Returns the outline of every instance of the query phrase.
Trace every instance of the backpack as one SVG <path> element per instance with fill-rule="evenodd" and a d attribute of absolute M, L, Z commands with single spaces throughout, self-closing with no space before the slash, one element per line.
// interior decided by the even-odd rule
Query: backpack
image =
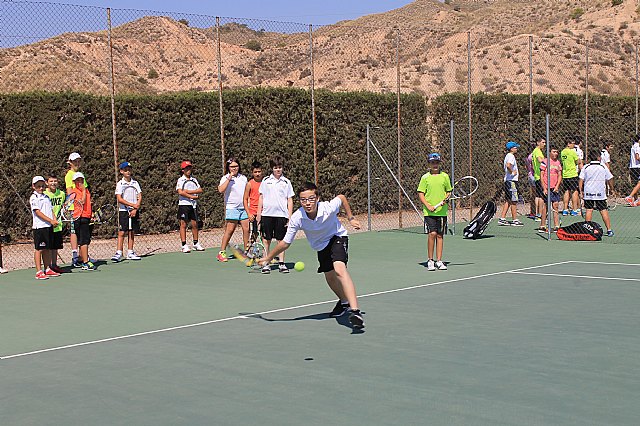
<path fill-rule="evenodd" d="M 482 235 L 496 212 L 496 204 L 492 201 L 488 201 L 483 205 L 475 216 L 464 229 L 463 236 L 466 239 L 475 239 Z"/>
<path fill-rule="evenodd" d="M 603 234 L 603 229 L 597 222 L 589 221 L 583 221 L 559 228 L 557 235 L 558 239 L 570 241 L 601 241 Z"/>

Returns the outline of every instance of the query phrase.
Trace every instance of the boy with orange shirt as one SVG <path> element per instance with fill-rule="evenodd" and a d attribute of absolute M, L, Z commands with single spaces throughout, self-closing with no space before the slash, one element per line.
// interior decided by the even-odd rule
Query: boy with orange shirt
<path fill-rule="evenodd" d="M 74 221 L 74 228 L 78 239 L 79 259 L 82 264 L 81 269 L 85 271 L 91 271 L 96 269 L 95 265 L 89 260 L 88 253 L 88 247 L 91 241 L 92 227 L 90 224 L 92 215 L 91 195 L 84 183 L 85 176 L 80 172 L 76 172 L 73 176 L 73 181 L 76 187 L 72 189 L 72 193 L 75 193 L 75 199 L 82 204 L 83 208 L 79 218 Z"/>

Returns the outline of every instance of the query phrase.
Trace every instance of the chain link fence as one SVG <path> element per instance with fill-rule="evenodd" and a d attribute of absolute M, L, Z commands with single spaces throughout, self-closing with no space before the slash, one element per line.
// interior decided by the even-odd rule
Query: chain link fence
<path fill-rule="evenodd" d="M 534 117 L 536 94 L 569 93 L 584 95 L 584 120 L 571 122 L 552 116 L 549 139 L 553 145 L 572 135 L 583 135 L 585 151 L 608 140 L 611 126 L 628 129 L 629 136 L 638 132 L 638 45 L 627 27 L 589 37 L 566 30 L 533 36 L 519 34 L 504 40 L 484 29 L 458 33 L 444 31 L 435 24 L 420 26 L 409 18 L 392 26 L 374 25 L 372 20 L 321 26 L 298 23 L 22 1 L 0 1 L 0 95 L 46 92 L 82 93 L 101 97 L 90 113 L 71 96 L 68 115 L 63 114 L 60 120 L 77 120 L 77 130 L 89 131 L 100 147 L 97 152 L 83 152 L 84 140 L 74 140 L 75 147 L 85 156 L 85 170 L 113 167 L 114 180 L 96 193 L 96 204 L 113 203 L 111 188 L 118 179 L 117 163 L 135 158 L 143 147 L 131 134 L 141 117 L 122 107 L 130 97 L 151 97 L 179 93 L 212 93 L 207 106 L 210 116 L 197 141 L 186 141 L 180 136 L 193 126 L 178 115 L 158 111 L 156 133 L 148 135 L 158 149 L 158 158 L 151 169 L 140 171 L 151 183 L 164 178 L 178 158 L 189 156 L 202 163 L 201 178 L 206 184 L 202 205 L 207 217 L 201 240 L 207 248 L 220 244 L 223 213 L 216 188 L 225 159 L 249 140 L 257 141 L 255 155 L 265 163 L 275 146 L 258 127 L 243 130 L 234 126 L 237 118 L 253 107 L 248 102 L 243 112 L 229 107 L 225 99 L 244 89 L 281 87 L 299 89 L 309 94 L 309 112 L 299 112 L 308 123 L 297 137 L 308 140 L 309 150 L 294 165 L 321 184 L 333 174 L 318 163 L 331 155 L 322 148 L 331 135 L 326 130 L 334 116 L 317 114 L 322 91 L 386 93 L 397 97 L 396 128 L 369 128 L 370 180 L 370 229 L 421 229 L 420 206 L 414 193 L 420 177 L 427 169 L 424 153 L 435 149 L 443 153 L 446 168 L 456 178 L 470 174 L 479 178 L 481 190 L 476 197 L 457 204 L 453 222 L 456 232 L 496 187 L 501 178 L 504 141 L 512 139 L 522 143 L 521 158 L 527 142 L 545 136 L 545 123 Z M 405 127 L 401 96 L 408 93 L 422 95 L 428 106 L 437 95 L 460 93 L 468 95 L 467 122 L 456 122 L 451 126 L 432 123 L 429 115 L 422 127 Z M 143 189 L 154 223 L 161 223 L 165 233 L 139 236 L 136 244 L 142 254 L 178 249 L 177 222 L 161 196 L 173 188 L 152 184 Z M 491 94 L 507 93 L 529 95 L 529 110 L 522 111 L 522 120 L 511 124 L 477 123 L 471 95 L 480 92 Z M 31 191 L 27 179 L 15 179 L 10 165 L 3 170 L 6 191 L 2 194 L 2 204 L 27 231 L 31 216 L 26 202 Z M 4 262 L 9 269 L 31 266 L 28 233 L 5 235 Z M 612 167 L 618 192 L 627 193 L 633 183 L 627 177 L 629 138 L 613 139 Z M 626 96 L 636 100 L 627 117 L 605 118 L 594 95 Z M 109 258 L 115 246 L 116 223 L 99 228 L 91 249 L 93 257 Z M 58 152 L 54 146 L 49 151 L 11 160 L 33 163 L 35 171 L 42 154 L 59 156 L 58 176 L 64 174 L 67 152 Z M 635 242 L 631 216 L 617 220 L 630 226 L 610 241 Z M 2 123 L 1 144 L 21 130 Z M 332 105 L 347 116 L 351 105 Z M 267 125 L 277 128 L 279 123 L 267 121 Z M 171 158 L 163 158 L 164 152 L 172 152 Z M 526 233 L 508 232 L 509 237 Z M 521 210 L 529 208 L 525 198 Z M 60 253 L 66 262 L 70 254 Z"/>

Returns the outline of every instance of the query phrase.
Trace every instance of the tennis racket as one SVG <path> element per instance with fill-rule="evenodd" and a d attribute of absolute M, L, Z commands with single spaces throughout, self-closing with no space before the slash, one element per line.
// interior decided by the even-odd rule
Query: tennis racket
<path fill-rule="evenodd" d="M 476 178 L 472 176 L 464 176 L 456 181 L 453 186 L 452 190 L 449 196 L 439 203 L 434 206 L 434 210 L 440 207 L 450 200 L 464 199 L 469 197 L 477 191 L 478 187 L 478 182 Z"/>
<path fill-rule="evenodd" d="M 93 213 L 91 223 L 89 224 L 103 224 L 107 223 L 111 221 L 115 215 L 116 211 L 116 207 L 109 204 L 107 204 L 102 206 Z"/>
<path fill-rule="evenodd" d="M 615 192 L 611 192 L 608 197 L 607 201 L 608 209 L 611 210 L 615 210 L 618 206 L 619 205 L 625 203 L 624 199 L 619 197 Z"/>
<path fill-rule="evenodd" d="M 124 189 L 122 194 L 122 198 L 128 203 L 135 205 L 138 203 L 139 191 L 135 187 L 131 185 L 127 185 Z M 133 231 L 132 222 L 132 217 L 130 214 L 134 207 L 127 205 L 125 205 L 129 214 L 128 221 L 128 231 Z"/>
<path fill-rule="evenodd" d="M 239 261 L 249 268 L 249 272 L 260 272 L 261 268 L 260 264 L 256 261 L 260 258 L 257 257 L 251 258 L 244 252 L 242 245 L 238 244 L 229 244 L 228 249 L 233 255 L 235 259 Z"/>
<path fill-rule="evenodd" d="M 255 235 L 251 235 L 250 245 L 248 249 L 246 254 L 248 258 L 253 259 L 259 259 L 265 256 L 265 248 L 260 237 L 256 237 Z"/>
<path fill-rule="evenodd" d="M 199 198 L 199 194 L 194 194 L 189 191 L 194 191 L 200 188 L 200 186 L 196 180 L 194 179 L 188 179 L 184 181 L 182 188 L 183 190 L 191 195 L 197 197 L 194 199 L 190 199 L 190 200 L 194 205 L 195 207 L 196 201 Z"/>
<path fill-rule="evenodd" d="M 75 193 L 70 193 L 67 197 L 59 213 L 60 220 L 64 222 L 71 222 L 76 220 L 80 218 L 83 210 L 83 204 L 78 201 Z"/>

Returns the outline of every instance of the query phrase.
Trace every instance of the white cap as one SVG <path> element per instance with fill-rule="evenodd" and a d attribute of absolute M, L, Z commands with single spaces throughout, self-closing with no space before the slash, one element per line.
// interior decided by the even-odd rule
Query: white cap
<path fill-rule="evenodd" d="M 81 158 L 80 154 L 76 152 L 74 152 L 69 155 L 68 161 L 73 161 Z"/>
<path fill-rule="evenodd" d="M 75 172 L 72 178 L 73 182 L 74 181 L 81 178 L 83 179 L 86 177 L 80 172 Z"/>
<path fill-rule="evenodd" d="M 45 177 L 39 176 L 34 176 L 32 180 L 32 184 L 36 185 L 35 184 L 40 181 L 46 182 L 44 178 Z"/>

